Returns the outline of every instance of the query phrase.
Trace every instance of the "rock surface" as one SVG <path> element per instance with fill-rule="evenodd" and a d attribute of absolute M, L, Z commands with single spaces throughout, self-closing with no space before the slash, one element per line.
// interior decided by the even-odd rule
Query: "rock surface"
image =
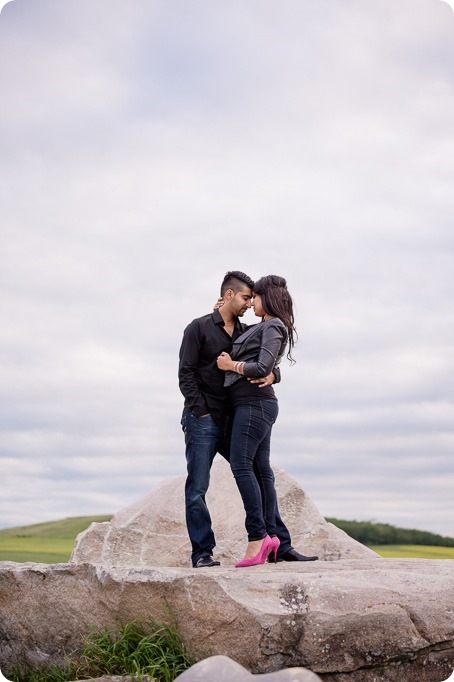
<path fill-rule="evenodd" d="M 161 566 L 189 566 L 191 550 L 186 528 L 184 509 L 184 494 L 185 476 L 178 476 L 165 481 L 136 503 L 116 514 L 110 522 L 94 523 L 85 531 L 78 536 L 70 563 L 90 563 L 106 566 L 131 566 L 138 567 Z M 323 560 L 334 560 L 345 558 L 379 557 L 376 553 L 354 540 L 332 524 L 327 522 L 295 480 L 283 470 L 275 469 L 277 491 L 281 516 L 291 532 L 293 546 L 307 555 L 317 554 Z M 221 457 L 213 466 L 207 501 L 217 542 L 215 555 L 223 564 L 232 565 L 245 555 L 246 535 L 242 501 L 228 464 Z"/>
<path fill-rule="evenodd" d="M 56 663 L 80 645 L 82 637 L 93 627 L 115 629 L 122 623 L 150 618 L 168 621 L 170 608 L 185 639 L 201 658 L 211 655 L 229 656 L 254 674 L 269 673 L 295 667 L 308 668 L 327 682 L 440 682 L 448 678 L 454 667 L 454 562 L 411 559 L 369 559 L 266 565 L 242 569 L 223 567 L 203 569 L 163 568 L 106 568 L 90 565 L 0 564 L 0 667 L 4 673 L 15 663 Z"/>

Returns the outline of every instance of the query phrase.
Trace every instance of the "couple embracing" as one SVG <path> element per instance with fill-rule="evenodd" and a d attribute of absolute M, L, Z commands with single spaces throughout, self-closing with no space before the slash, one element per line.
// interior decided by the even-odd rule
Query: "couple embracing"
<path fill-rule="evenodd" d="M 216 453 L 221 453 L 229 462 L 244 504 L 248 542 L 245 557 L 234 566 L 241 567 L 263 564 L 267 559 L 277 561 L 312 561 L 318 558 L 304 556 L 292 547 L 289 531 L 280 517 L 270 460 L 270 445 L 271 431 L 278 414 L 278 404 L 272 384 L 280 381 L 279 363 L 288 345 L 287 357 L 290 361 L 296 333 L 294 325 L 293 303 L 284 278 L 274 275 L 264 276 L 255 283 L 242 271 L 229 271 L 221 284 L 221 301 L 213 312 L 192 321 L 185 329 L 180 351 L 179 385 L 185 399 L 182 421 L 186 447 L 187 477 L 185 489 L 186 523 L 192 547 L 191 564 L 196 568 L 221 565 L 213 556 L 215 539 L 205 498 L 209 483 L 211 466 Z M 251 306 L 261 322 L 248 328 L 240 319 Z"/>

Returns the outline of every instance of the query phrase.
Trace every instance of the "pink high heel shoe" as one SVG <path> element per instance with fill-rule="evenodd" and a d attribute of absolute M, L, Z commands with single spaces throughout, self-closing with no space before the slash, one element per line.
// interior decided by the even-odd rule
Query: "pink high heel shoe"
<path fill-rule="evenodd" d="M 280 542 L 277 537 L 270 538 L 267 534 L 262 543 L 261 547 L 259 551 L 254 557 L 250 558 L 245 558 L 235 564 L 235 567 L 246 567 L 255 565 L 264 564 L 268 556 L 272 552 L 274 552 L 275 560 L 277 555 L 277 550 L 279 546 Z"/>

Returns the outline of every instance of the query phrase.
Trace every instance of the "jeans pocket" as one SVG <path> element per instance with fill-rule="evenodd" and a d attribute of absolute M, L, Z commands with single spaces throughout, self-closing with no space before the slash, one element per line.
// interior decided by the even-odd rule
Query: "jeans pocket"
<path fill-rule="evenodd" d="M 189 415 L 190 417 L 190 413 L 186 411 L 184 411 L 181 418 L 180 422 L 183 432 L 186 433 L 187 431 L 187 420 Z"/>
<path fill-rule="evenodd" d="M 274 424 L 277 418 L 279 410 L 277 401 L 268 400 L 264 401 L 261 401 L 262 418 L 271 426 Z"/>

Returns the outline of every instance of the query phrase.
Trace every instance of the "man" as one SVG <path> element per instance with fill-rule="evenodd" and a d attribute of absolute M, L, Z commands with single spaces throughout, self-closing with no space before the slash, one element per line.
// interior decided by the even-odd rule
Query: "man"
<path fill-rule="evenodd" d="M 211 465 L 217 452 L 229 460 L 229 430 L 228 426 L 229 408 L 227 394 L 224 388 L 224 373 L 218 369 L 216 362 L 218 356 L 223 352 L 230 353 L 233 342 L 243 331 L 244 327 L 239 320 L 251 306 L 253 282 L 244 272 L 232 271 L 226 274 L 221 286 L 222 306 L 211 313 L 192 321 L 185 329 L 179 357 L 179 385 L 185 400 L 181 423 L 185 434 L 187 469 L 188 474 L 185 487 L 186 522 L 192 547 L 191 561 L 195 568 L 221 565 L 213 557 L 212 552 L 216 543 L 205 498 L 209 483 Z M 292 548 L 290 535 L 276 508 L 277 534 L 281 542 L 277 560 L 292 561 L 314 560 L 318 557 L 305 557 Z M 264 379 L 253 380 L 267 386 L 281 378 L 277 367 L 273 373 Z"/>

